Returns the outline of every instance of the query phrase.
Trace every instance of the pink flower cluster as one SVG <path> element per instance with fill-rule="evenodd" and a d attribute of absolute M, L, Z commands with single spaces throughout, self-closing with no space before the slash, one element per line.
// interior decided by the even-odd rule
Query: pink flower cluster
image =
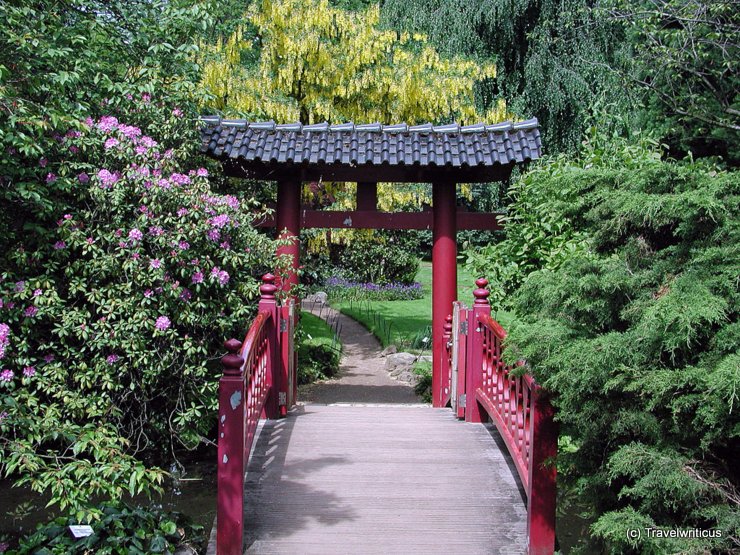
<path fill-rule="evenodd" d="M 170 327 L 171 323 L 170 319 L 166 316 L 159 316 L 156 321 L 155 324 L 155 328 L 160 331 L 164 331 L 168 329 Z"/>
<path fill-rule="evenodd" d="M 120 179 L 120 175 L 118 172 L 112 173 L 106 169 L 102 169 L 98 171 L 97 177 L 101 180 L 101 187 L 105 189 L 109 189 Z"/>
<path fill-rule="evenodd" d="M 14 373 L 12 370 L 6 369 L 0 373 L 0 381 L 4 382 L 8 382 L 12 381 L 14 377 Z"/>
<path fill-rule="evenodd" d="M 224 285 L 228 283 L 230 278 L 229 274 L 225 271 L 220 269 L 219 267 L 214 267 L 211 271 L 211 276 L 217 279 L 220 285 Z"/>
<path fill-rule="evenodd" d="M 141 241 L 143 237 L 143 233 L 138 229 L 137 228 L 133 228 L 128 234 L 128 238 L 133 241 Z"/>
<path fill-rule="evenodd" d="M 0 359 L 4 358 L 6 349 L 9 343 L 9 339 L 10 329 L 8 325 L 4 323 L 0 323 Z"/>

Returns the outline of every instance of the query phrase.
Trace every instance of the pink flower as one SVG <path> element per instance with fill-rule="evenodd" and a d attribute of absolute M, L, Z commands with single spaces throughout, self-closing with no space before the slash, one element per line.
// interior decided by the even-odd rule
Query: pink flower
<path fill-rule="evenodd" d="M 146 93 L 144 93 L 141 98 L 144 103 L 148 103 L 151 101 L 151 97 L 150 94 Z"/>
<path fill-rule="evenodd" d="M 25 287 L 25 281 L 19 281 L 15 283 L 14 291 L 15 290 L 16 292 L 20 292 L 24 291 Z"/>
<path fill-rule="evenodd" d="M 87 173 L 83 172 L 77 176 L 79 182 L 83 184 L 88 183 L 90 178 L 89 177 Z"/>
<path fill-rule="evenodd" d="M 150 289 L 146 289 L 144 292 L 145 299 L 146 298 L 151 298 L 153 295 L 154 294 L 152 290 Z"/>
<path fill-rule="evenodd" d="M 139 241 L 143 238 L 143 234 L 139 229 L 135 228 L 129 231 L 128 238 L 131 240 L 135 241 Z"/>
<path fill-rule="evenodd" d="M 133 140 L 137 137 L 141 136 L 142 131 L 138 127 L 126 125 L 120 125 L 119 130 L 123 135 L 132 140 Z"/>
<path fill-rule="evenodd" d="M 155 324 L 155 328 L 160 331 L 162 331 L 166 330 L 170 327 L 171 323 L 170 319 L 166 316 L 159 316 L 156 321 Z"/>
<path fill-rule="evenodd" d="M 220 244 L 220 247 L 225 250 L 230 250 L 230 243 L 227 241 L 225 241 Z"/>
<path fill-rule="evenodd" d="M 38 288 L 34 290 L 33 295 L 34 297 L 38 297 L 42 295 L 42 293 L 43 293 L 41 289 Z"/>
<path fill-rule="evenodd" d="M 106 169 L 99 170 L 97 175 L 100 180 L 103 188 L 110 188 L 119 180 L 120 176 L 116 173 L 112 173 Z"/>
<path fill-rule="evenodd" d="M 106 359 L 107 364 L 111 365 L 118 361 L 119 360 L 119 356 L 115 354 L 110 354 Z"/>
<path fill-rule="evenodd" d="M 202 167 L 197 170 L 196 175 L 199 177 L 208 177 L 208 170 L 205 168 Z"/>
<path fill-rule="evenodd" d="M 57 180 L 57 176 L 53 173 L 52 174 L 51 172 L 47 174 L 46 179 L 46 183 L 49 184 L 53 183 Z"/>
<path fill-rule="evenodd" d="M 54 361 L 55 359 L 55 355 L 51 354 L 44 356 L 44 360 L 46 363 L 50 363 Z"/>
<path fill-rule="evenodd" d="M 169 181 L 165 179 L 159 179 L 157 183 L 158 186 L 164 189 L 169 189 L 172 187 L 172 183 Z"/>
<path fill-rule="evenodd" d="M 39 165 L 41 168 L 45 168 L 47 166 L 48 160 L 45 158 L 41 158 L 39 161 Z"/>
<path fill-rule="evenodd" d="M 163 228 L 159 226 L 150 226 L 148 230 L 148 233 L 152 236 L 161 236 L 164 232 Z"/>
<path fill-rule="evenodd" d="M 0 373 L 0 381 L 5 382 L 11 382 L 14 377 L 14 373 L 12 370 L 6 369 Z"/>
<path fill-rule="evenodd" d="M 98 129 L 105 133 L 108 133 L 114 130 L 118 127 L 118 121 L 116 117 L 110 116 L 103 116 L 99 121 L 97 125 Z"/>
<path fill-rule="evenodd" d="M 25 309 L 24 314 L 27 317 L 34 317 L 38 312 L 38 308 L 34 306 L 30 306 Z"/>
<path fill-rule="evenodd" d="M 70 214 L 64 214 L 63 217 L 64 220 L 68 220 L 72 219 L 72 215 Z"/>
<path fill-rule="evenodd" d="M 139 140 L 139 145 L 143 146 L 147 148 L 153 148 L 157 146 L 157 142 L 152 139 L 151 137 L 147 136 L 142 136 Z"/>
<path fill-rule="evenodd" d="M 200 271 L 198 271 L 193 274 L 192 279 L 192 283 L 194 284 L 198 284 L 203 282 L 204 280 L 204 274 Z"/>
<path fill-rule="evenodd" d="M 220 229 L 227 225 L 230 221 L 229 216 L 225 214 L 221 214 L 210 219 L 209 223 L 212 227 Z"/>
<path fill-rule="evenodd" d="M 115 147 L 119 145 L 120 143 L 117 138 L 111 137 L 105 141 L 104 146 L 105 149 L 108 150 Z"/>
<path fill-rule="evenodd" d="M 26 377 L 31 377 L 35 375 L 36 371 L 35 367 L 31 366 L 26 366 L 23 370 L 23 375 Z"/>
<path fill-rule="evenodd" d="M 181 109 L 177 108 L 176 108 L 172 111 L 172 115 L 179 118 L 183 116 L 183 113 Z"/>
<path fill-rule="evenodd" d="M 61 250 L 66 248 L 66 243 L 63 241 L 58 241 L 54 243 L 53 248 L 56 250 Z"/>
<path fill-rule="evenodd" d="M 139 146 L 135 147 L 135 152 L 136 154 L 141 156 L 145 155 L 148 151 L 148 149 L 146 147 L 142 146 Z"/>
<path fill-rule="evenodd" d="M 158 269 L 161 267 L 162 263 L 163 262 L 159 259 L 151 259 L 150 262 L 150 268 L 154 269 Z"/>
<path fill-rule="evenodd" d="M 210 229 L 207 233 L 207 237 L 211 240 L 215 242 L 220 240 L 221 234 L 220 236 L 220 231 L 217 229 Z"/>
<path fill-rule="evenodd" d="M 230 278 L 229 274 L 225 271 L 221 270 L 217 267 L 214 267 L 211 272 L 211 276 L 217 279 L 220 285 L 224 285 L 228 283 Z"/>
<path fill-rule="evenodd" d="M 186 288 L 184 288 L 179 297 L 182 300 L 187 302 L 188 301 L 192 298 L 192 293 Z"/>
<path fill-rule="evenodd" d="M 79 153 L 79 148 L 76 146 L 73 145 L 69 147 L 69 151 L 73 154 L 75 154 Z"/>
<path fill-rule="evenodd" d="M 180 241 L 178 245 L 181 250 L 186 250 L 190 248 L 190 246 L 188 242 L 184 241 Z"/>
<path fill-rule="evenodd" d="M 178 185 L 186 185 L 190 183 L 190 178 L 186 175 L 178 173 L 174 173 L 170 176 L 170 180 L 174 183 Z"/>
<path fill-rule="evenodd" d="M 94 242 L 94 238 L 92 237 L 87 237 L 86 240 L 87 244 L 92 245 Z"/>
<path fill-rule="evenodd" d="M 182 217 L 188 214 L 189 212 L 189 210 L 183 207 L 179 209 L 178 208 L 177 215 L 178 217 Z"/>

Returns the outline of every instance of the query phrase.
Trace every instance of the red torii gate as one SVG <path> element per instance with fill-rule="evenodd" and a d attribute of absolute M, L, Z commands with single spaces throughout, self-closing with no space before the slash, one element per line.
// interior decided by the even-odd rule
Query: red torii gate
<path fill-rule="evenodd" d="M 455 192 L 457 183 L 495 182 L 508 179 L 515 165 L 539 158 L 542 145 L 536 119 L 516 123 L 435 126 L 428 124 L 414 126 L 370 124 L 282 124 L 204 117 L 202 152 L 222 161 L 227 176 L 278 181 L 278 194 L 275 220 L 262 225 L 275 225 L 280 236 L 293 241 L 279 248 L 278 253 L 292 255 L 292 270 L 281 286 L 286 290 L 297 284 L 300 261 L 299 236 L 301 228 L 433 229 L 432 272 L 433 406 L 445 406 L 450 396 L 450 383 L 443 371 L 446 354 L 444 333 L 445 319 L 451 314 L 457 291 L 457 256 L 456 233 L 458 229 L 496 230 L 500 227 L 496 214 L 457 211 Z M 377 211 L 377 182 L 431 183 L 433 191 L 432 211 L 395 213 Z M 330 211 L 310 210 L 301 206 L 301 183 L 320 180 L 357 182 L 357 209 L 353 211 Z"/>

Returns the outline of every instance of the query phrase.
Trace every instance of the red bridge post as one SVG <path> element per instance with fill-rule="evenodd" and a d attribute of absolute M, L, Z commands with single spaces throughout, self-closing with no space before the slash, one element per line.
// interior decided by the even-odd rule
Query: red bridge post
<path fill-rule="evenodd" d="M 447 315 L 451 313 L 453 304 L 457 295 L 457 290 L 456 201 L 456 184 L 452 182 L 434 182 L 433 187 L 433 237 L 432 260 L 432 390 L 433 407 L 443 407 L 444 387 L 449 388 L 449 383 L 445 384 L 447 377 L 443 372 L 443 360 L 447 353 L 444 347 L 443 329 Z"/>
<path fill-rule="evenodd" d="M 558 430 L 554 417 L 554 410 L 547 396 L 540 387 L 536 386 L 532 392 L 533 398 L 531 418 L 531 446 L 529 466 L 529 488 L 527 530 L 528 528 L 529 555 L 549 555 L 554 552 L 555 542 L 556 498 L 556 470 L 555 459 L 557 454 Z"/>
<path fill-rule="evenodd" d="M 244 509 L 243 502 L 245 459 L 247 455 L 244 448 L 245 434 L 246 398 L 245 377 L 243 370 L 244 359 L 237 353 L 243 344 L 235 338 L 224 342 L 228 352 L 222 359 L 224 371 L 219 383 L 218 459 L 217 480 L 217 550 L 219 555 L 242 555 Z"/>
<path fill-rule="evenodd" d="M 491 310 L 487 298 L 490 294 L 485 288 L 489 282 L 484 278 L 480 278 L 475 282 L 477 287 L 473 293 L 475 299 L 473 307 L 468 312 L 469 317 L 468 324 L 468 342 L 466 366 L 466 397 L 465 422 L 482 422 L 487 420 L 486 412 L 481 410 L 476 398 L 476 391 L 483 386 L 483 375 L 486 370 L 483 366 L 486 359 L 483 352 L 483 331 L 479 321 L 481 316 L 486 315 L 490 316 Z"/>
<path fill-rule="evenodd" d="M 280 332 L 280 312 L 275 295 L 277 288 L 275 284 L 275 275 L 268 273 L 262 277 L 263 284 L 259 287 L 261 296 L 258 307 L 259 312 L 269 312 L 272 316 L 270 326 L 267 333 L 270 343 L 270 367 L 266 373 L 268 382 L 266 386 L 270 388 L 270 392 L 264 407 L 263 417 L 271 419 L 279 418 L 281 414 L 280 405 L 281 392 L 285 393 L 287 381 L 287 375 L 284 379 L 279 346 Z"/>

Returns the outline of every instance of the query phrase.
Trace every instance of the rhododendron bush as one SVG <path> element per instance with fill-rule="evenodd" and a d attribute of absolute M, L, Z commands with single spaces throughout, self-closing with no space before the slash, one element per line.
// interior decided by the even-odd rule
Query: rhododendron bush
<path fill-rule="evenodd" d="M 25 250 L 22 245 L 9 254 L 11 268 L 2 274 L 0 285 L 0 464 L 3 472 L 39 491 L 49 491 L 59 504 L 83 511 L 91 494 L 117 498 L 122 491 L 141 492 L 156 487 L 162 473 L 141 463 L 150 448 L 193 447 L 206 440 L 215 420 L 216 386 L 220 372 L 217 357 L 227 336 L 240 336 L 255 310 L 259 276 L 270 267 L 275 244 L 250 226 L 253 215 L 242 199 L 213 192 L 207 169 L 193 165 L 193 123 L 176 108 L 162 125 L 172 137 L 179 125 L 186 140 L 172 150 L 140 129 L 110 115 L 87 121 L 59 136 L 60 153 L 45 179 L 69 192 L 70 205 L 60 216 L 48 244 Z M 150 98 L 134 99 L 144 105 Z"/>

